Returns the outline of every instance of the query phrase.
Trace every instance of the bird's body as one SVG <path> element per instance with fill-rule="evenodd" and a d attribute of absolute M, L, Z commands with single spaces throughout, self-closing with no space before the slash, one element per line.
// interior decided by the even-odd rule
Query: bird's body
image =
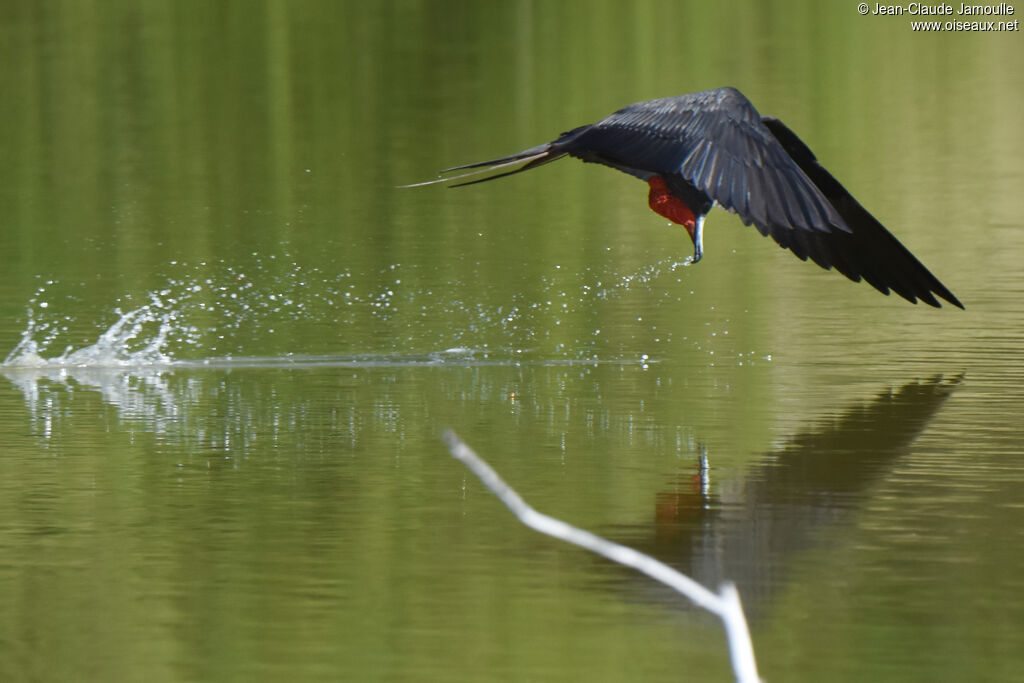
<path fill-rule="evenodd" d="M 549 143 L 501 158 L 447 169 L 443 172 L 473 170 L 417 185 L 463 180 L 456 185 L 467 185 L 513 174 L 568 156 L 606 165 L 648 182 L 650 205 L 653 210 L 686 228 L 694 242 L 694 263 L 703 256 L 702 235 L 705 216 L 715 204 L 729 211 L 805 261 L 808 257 L 825 269 L 835 268 L 855 282 L 864 279 L 884 294 L 892 291 L 914 303 L 918 300 L 939 307 L 937 296 L 963 309 L 962 304 L 820 164 L 805 144 L 778 119 L 761 116 L 747 98 L 734 88 L 722 88 L 631 104 L 598 122 L 570 130 Z M 463 179 L 492 171 L 502 171 L 482 178 Z"/>

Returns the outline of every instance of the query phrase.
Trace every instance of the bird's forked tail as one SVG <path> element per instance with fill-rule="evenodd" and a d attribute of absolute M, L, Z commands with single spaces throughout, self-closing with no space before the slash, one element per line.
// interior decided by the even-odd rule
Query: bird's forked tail
<path fill-rule="evenodd" d="M 411 188 L 445 183 L 449 183 L 467 178 L 475 179 L 451 184 L 450 187 L 464 186 L 487 181 L 521 172 L 548 163 L 564 156 L 566 152 L 553 149 L 553 143 L 548 143 L 510 155 L 494 159 L 462 165 L 442 170 L 441 175 L 468 169 L 474 169 L 468 172 L 442 177 L 429 181 L 397 186 L 401 188 Z M 511 167 L 519 164 L 523 164 L 516 168 L 484 177 L 474 178 L 478 176 Z"/>

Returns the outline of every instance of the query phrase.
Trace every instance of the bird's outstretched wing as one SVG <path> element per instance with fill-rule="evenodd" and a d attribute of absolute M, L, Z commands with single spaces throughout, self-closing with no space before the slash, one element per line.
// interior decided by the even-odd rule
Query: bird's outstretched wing
<path fill-rule="evenodd" d="M 834 267 L 853 281 L 859 281 L 863 278 L 881 292 L 888 294 L 890 290 L 913 303 L 918 299 L 932 306 L 941 306 L 933 294 L 963 309 L 962 303 L 905 247 L 856 201 L 830 173 L 820 165 L 811 150 L 787 127 L 777 119 L 765 116 L 764 123 L 794 161 L 815 184 L 842 217 L 851 232 L 813 233 L 799 232 L 782 225 L 757 226 L 763 234 L 770 235 L 781 246 L 791 250 L 802 259 L 810 258 L 824 268 Z"/>
<path fill-rule="evenodd" d="M 567 134 L 552 145 L 566 145 L 570 154 L 586 161 L 599 162 L 641 177 L 645 174 L 679 175 L 696 189 L 724 208 L 737 214 L 745 224 L 788 226 L 795 230 L 826 233 L 849 231 L 846 223 L 821 191 L 786 151 L 762 120 L 761 116 L 745 96 L 733 88 L 721 88 L 633 104 L 620 110 L 591 126 Z"/>
<path fill-rule="evenodd" d="M 567 134 L 551 145 L 567 147 L 573 156 L 608 165 L 644 178 L 656 172 L 670 180 L 676 175 L 699 191 L 804 260 L 809 258 L 826 269 L 834 267 L 855 282 L 864 279 L 884 294 L 893 291 L 913 303 L 918 300 L 939 307 L 935 295 L 963 309 L 963 304 L 821 166 L 809 148 L 786 126 L 773 117 L 762 117 L 740 92 L 730 87 L 632 104 L 593 125 Z M 674 189 L 685 200 L 689 199 L 680 187 Z"/>

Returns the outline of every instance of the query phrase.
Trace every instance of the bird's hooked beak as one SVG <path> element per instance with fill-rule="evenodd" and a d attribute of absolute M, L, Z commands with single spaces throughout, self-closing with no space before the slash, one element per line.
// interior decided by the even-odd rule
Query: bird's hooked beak
<path fill-rule="evenodd" d="M 697 215 L 695 219 L 693 227 L 686 226 L 687 230 L 690 235 L 694 245 L 694 253 L 690 264 L 695 264 L 701 260 L 703 255 L 703 231 L 706 215 Z"/>

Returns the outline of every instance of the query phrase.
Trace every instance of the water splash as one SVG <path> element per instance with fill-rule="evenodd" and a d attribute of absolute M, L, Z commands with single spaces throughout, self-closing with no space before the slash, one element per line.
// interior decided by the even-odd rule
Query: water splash
<path fill-rule="evenodd" d="M 415 362 L 517 362 L 525 360 L 624 360 L 657 358 L 656 345 L 673 342 L 673 333 L 644 318 L 646 313 L 667 302 L 678 308 L 682 278 L 675 258 L 666 258 L 623 273 L 611 265 L 575 271 L 556 265 L 528 289 L 503 295 L 482 276 L 469 280 L 451 279 L 438 270 L 396 263 L 367 272 L 326 272 L 294 262 L 286 255 L 255 255 L 246 264 L 170 262 L 157 287 L 140 295 L 125 293 L 105 310 L 89 310 L 79 284 L 67 286 L 50 279 L 42 283 L 28 303 L 26 324 L 20 340 L 4 361 L 4 367 L 111 367 L 222 363 L 227 360 L 294 363 L 298 358 L 349 363 L 376 359 L 387 364 L 403 358 Z M 636 296 L 644 299 L 639 306 L 625 299 Z"/>
<path fill-rule="evenodd" d="M 176 312 L 164 309 L 163 302 L 154 295 L 152 303 L 127 312 L 116 309 L 117 320 L 99 335 L 95 343 L 76 350 L 69 346 L 61 355 L 47 359 L 42 355 L 54 337 L 51 326 L 36 320 L 32 307 L 28 308 L 28 322 L 20 341 L 8 355 L 3 364 L 9 367 L 32 367 L 55 366 L 75 367 L 94 366 L 138 366 L 170 363 L 172 359 L 166 352 L 168 337 L 177 330 L 175 326 Z M 45 332 L 42 342 L 36 340 L 35 336 L 41 330 Z"/>

